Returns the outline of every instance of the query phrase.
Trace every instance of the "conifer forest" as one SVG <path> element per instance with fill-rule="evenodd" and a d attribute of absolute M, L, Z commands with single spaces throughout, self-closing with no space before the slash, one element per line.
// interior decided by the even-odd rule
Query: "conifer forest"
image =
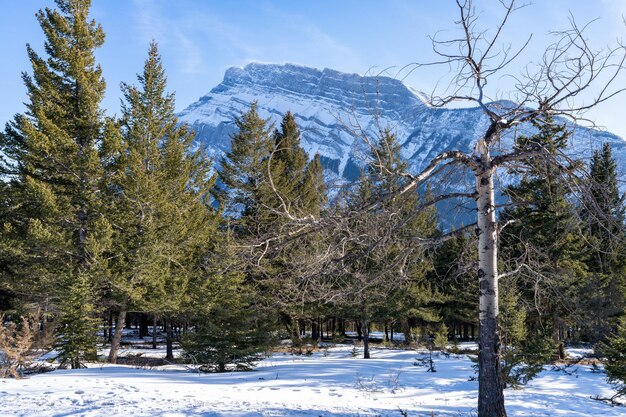
<path fill-rule="evenodd" d="M 416 61 L 403 69 L 410 72 L 437 65 L 449 78 L 427 95 L 428 109 L 470 106 L 482 114 L 470 148 L 443 148 L 417 169 L 401 152 L 407 139 L 378 119 L 374 101 L 368 129 L 359 118 L 341 121 L 363 151 L 355 179 L 331 175 L 324 155 L 306 150 L 298 115 L 291 111 L 267 117 L 256 98 L 233 118 L 224 153 L 208 153 L 192 127 L 180 121 L 157 40 L 145 45 L 144 66 L 120 86 L 107 84 L 96 53 L 106 43 L 105 29 L 91 13 L 92 0 L 55 0 L 53 7 L 33 11 L 46 41 L 25 47 L 31 67 L 21 69 L 26 102 L 0 132 L 0 377 L 0 415 L 5 415 L 376 416 L 616 416 L 626 414 L 626 189 L 615 146 L 594 142 L 587 158 L 572 150 L 578 124 L 593 123 L 585 112 L 608 103 L 626 88 L 626 46 L 618 41 L 599 50 L 590 47 L 584 25 L 571 21 L 544 51 L 529 50 L 527 39 L 510 45 L 504 35 L 522 4 L 515 0 L 492 2 L 499 23 L 485 30 L 479 8 L 472 0 L 451 0 L 455 14 L 446 30 L 433 35 L 431 51 L 414 51 Z M 494 101 L 487 90 L 508 76 L 516 79 L 507 100 Z M 115 112 L 104 111 L 105 92 L 120 88 L 121 102 Z M 533 64 L 520 74 L 510 72 L 509 64 L 530 54 Z M 137 398 L 141 389 L 161 393 Z"/>

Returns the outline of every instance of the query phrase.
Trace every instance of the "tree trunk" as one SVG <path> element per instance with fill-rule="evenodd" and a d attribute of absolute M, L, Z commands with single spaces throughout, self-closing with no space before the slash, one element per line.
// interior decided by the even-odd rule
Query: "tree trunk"
<path fill-rule="evenodd" d="M 291 330 L 292 336 L 292 345 L 294 349 L 298 349 L 297 350 L 300 355 L 302 352 L 302 345 L 301 332 L 299 322 L 300 321 L 296 318 L 292 318 L 292 326 Z"/>
<path fill-rule="evenodd" d="M 369 340 L 369 321 L 365 319 L 361 321 L 361 326 L 363 334 L 363 339 L 364 353 L 363 358 L 366 359 L 370 359 Z"/>
<path fill-rule="evenodd" d="M 404 318 L 401 322 L 401 329 L 403 333 L 404 337 L 404 344 L 408 346 L 409 345 L 411 344 L 412 339 L 411 328 L 408 319 Z"/>
<path fill-rule="evenodd" d="M 157 317 L 155 313 L 153 316 L 152 336 L 152 349 L 157 349 L 157 326 L 158 322 L 157 321 Z"/>
<path fill-rule="evenodd" d="M 143 339 L 147 336 L 148 332 L 148 318 L 146 314 L 145 313 L 141 313 L 139 317 L 140 319 L 139 338 Z"/>
<path fill-rule="evenodd" d="M 123 330 L 125 326 L 126 316 L 126 307 L 122 306 L 118 315 L 116 324 L 115 331 L 111 344 L 111 346 L 107 362 L 114 364 L 117 362 L 117 358 L 119 349 L 121 344 L 122 334 Z"/>
<path fill-rule="evenodd" d="M 113 330 L 113 313 L 110 308 L 109 310 L 108 321 L 108 338 L 107 340 L 110 344 L 112 341 L 113 333 L 112 328 Z"/>
<path fill-rule="evenodd" d="M 479 265 L 478 273 L 479 285 L 479 384 L 478 417 L 507 417 L 504 405 L 503 383 L 500 371 L 500 351 L 498 329 L 498 284 L 497 261 L 497 232 L 493 180 L 494 169 L 491 164 L 488 148 L 483 144 L 478 143 L 477 149 L 482 148 L 481 159 L 482 170 L 476 172 L 477 202 L 477 222 Z"/>
<path fill-rule="evenodd" d="M 167 318 L 165 327 L 166 329 L 166 360 L 172 361 L 174 360 L 173 351 L 173 335 L 172 320 Z"/>
<path fill-rule="evenodd" d="M 317 341 L 319 338 L 319 337 L 318 319 L 314 318 L 312 321 L 311 328 L 311 337 L 313 341 Z"/>

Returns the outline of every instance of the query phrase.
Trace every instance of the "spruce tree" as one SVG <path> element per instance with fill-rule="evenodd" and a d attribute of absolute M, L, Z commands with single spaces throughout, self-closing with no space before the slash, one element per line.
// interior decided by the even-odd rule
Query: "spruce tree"
<path fill-rule="evenodd" d="M 550 361 L 553 353 L 550 338 L 540 332 L 529 333 L 526 322 L 527 308 L 521 297 L 519 287 L 509 278 L 509 282 L 503 283 L 503 290 L 499 299 L 499 306 L 500 310 L 499 323 L 501 329 L 502 357 L 501 374 L 506 387 L 518 388 L 527 383 L 543 370 L 543 365 Z"/>
<path fill-rule="evenodd" d="M 285 113 L 278 129 L 274 129 L 269 123 L 258 116 L 256 102 L 250 109 L 235 120 L 239 130 L 231 138 L 231 149 L 222 162 L 220 180 L 225 186 L 223 201 L 226 213 L 238 244 L 243 245 L 257 242 L 282 231 L 289 223 L 285 211 L 297 216 L 319 215 L 326 200 L 326 195 L 322 169 L 319 156 L 308 162 L 306 153 L 300 145 L 300 133 L 293 114 Z M 311 238 L 283 246 L 269 258 L 256 251 L 244 254 L 246 281 L 274 312 L 284 318 L 284 324 L 291 327 L 295 339 L 299 339 L 299 332 L 294 330 L 302 311 L 294 308 L 293 302 L 301 299 L 300 274 L 303 256 L 313 249 Z"/>
<path fill-rule="evenodd" d="M 619 191 L 616 163 L 612 156 L 610 144 L 604 144 L 601 150 L 594 151 L 589 168 L 589 198 L 587 202 L 588 206 L 582 215 L 587 219 L 590 234 L 594 241 L 596 248 L 591 264 L 592 270 L 601 273 L 609 273 L 619 260 L 620 245 L 622 241 L 625 216 L 624 197 Z"/>
<path fill-rule="evenodd" d="M 300 133 L 293 114 L 288 111 L 283 117 L 279 129 L 274 130 L 274 146 L 270 157 L 267 184 L 274 186 L 264 187 L 264 191 L 259 197 L 265 212 L 263 229 L 275 234 L 290 223 L 285 212 L 300 217 L 319 216 L 326 202 L 326 189 L 323 176 L 323 170 L 318 154 L 309 162 L 306 153 L 300 144 Z M 311 294 L 303 295 L 301 264 L 307 255 L 315 251 L 315 237 L 309 237 L 285 246 L 266 263 L 270 279 L 266 286 L 262 287 L 271 304 L 277 293 L 281 295 L 278 312 L 284 323 L 290 330 L 294 347 L 299 348 L 301 343 L 298 323 L 304 318 L 304 309 L 313 316 L 317 315 L 317 309 L 307 302 L 303 303 L 303 299 L 310 299 Z"/>
<path fill-rule="evenodd" d="M 601 150 L 597 150 L 593 153 L 589 169 L 588 192 L 581 218 L 585 221 L 591 254 L 588 263 L 592 276 L 585 291 L 584 308 L 590 335 L 593 340 L 601 340 L 611 333 L 616 324 L 616 320 L 623 314 L 626 303 L 626 244 L 624 240 L 624 223 L 625 217 L 624 196 L 619 192 L 616 161 L 613 159 L 610 144 L 604 144 Z"/>
<path fill-rule="evenodd" d="M 142 75 L 138 75 L 138 86 L 123 84 L 122 88 L 125 100 L 121 123 L 122 136 L 110 168 L 112 173 L 109 190 L 112 216 L 117 227 L 111 285 L 118 311 L 118 319 L 109 358 L 109 362 L 115 362 L 127 311 L 144 311 L 162 315 L 169 320 L 182 309 L 187 300 L 189 283 L 201 269 L 200 260 L 213 237 L 216 215 L 210 207 L 210 190 L 214 184 L 209 175 L 209 162 L 201 151 L 192 151 L 193 132 L 183 125 L 179 125 L 175 112 L 174 95 L 166 93 L 166 78 L 156 43 L 152 41 Z M 171 347 L 171 334 L 168 334 L 168 358 L 172 360 Z"/>
<path fill-rule="evenodd" d="M 219 178 L 223 184 L 221 200 L 224 211 L 229 216 L 236 227 L 237 235 L 257 235 L 262 232 L 261 228 L 263 212 L 262 207 L 262 193 L 267 193 L 267 164 L 273 146 L 272 141 L 272 127 L 267 120 L 262 119 L 257 112 L 258 107 L 255 101 L 248 111 L 234 119 L 238 131 L 231 136 L 231 148 L 222 160 Z"/>
<path fill-rule="evenodd" d="M 420 316 L 435 320 L 436 314 L 426 314 L 426 305 L 416 305 L 426 300 L 419 293 L 433 295 L 425 280 L 427 271 L 432 267 L 424 252 L 416 252 L 410 242 L 416 236 L 427 238 L 437 235 L 436 212 L 432 208 L 416 211 L 421 199 L 417 193 L 393 199 L 388 197 L 405 185 L 405 180 L 394 174 L 407 168 L 400 154 L 400 147 L 394 134 L 388 130 L 381 133 L 379 141 L 372 150 L 371 162 L 362 173 L 361 179 L 349 197 L 348 206 L 358 208 L 377 203 L 376 208 L 348 219 L 349 235 L 359 237 L 351 240 L 342 261 L 343 270 L 347 272 L 344 280 L 350 288 L 344 290 L 348 295 L 341 301 L 352 310 L 355 318 L 362 324 L 364 345 L 364 358 L 369 358 L 368 326 L 372 320 L 387 320 L 392 313 L 398 313 L 405 317 L 410 313 L 420 311 Z M 400 313 L 398 304 L 388 303 L 388 298 L 406 302 Z"/>
<path fill-rule="evenodd" d="M 593 269 L 602 272 L 610 271 L 612 261 L 616 260 L 616 251 L 620 249 L 619 245 L 622 236 L 626 210 L 624 206 L 625 196 L 620 193 L 618 186 L 617 165 L 612 155 L 611 146 L 606 142 L 601 149 L 594 151 L 590 165 L 589 189 L 591 200 L 588 204 L 592 205 L 587 210 L 590 232 L 592 236 L 598 240 L 600 250 L 596 251 Z"/>
<path fill-rule="evenodd" d="M 568 336 L 566 330 L 569 326 L 581 324 L 577 315 L 572 313 L 579 302 L 588 274 L 586 262 L 588 255 L 587 246 L 581 232 L 581 226 L 575 214 L 577 209 L 573 203 L 559 169 L 541 158 L 530 157 L 525 168 L 512 172 L 522 177 L 520 181 L 504 190 L 511 200 L 513 208 L 508 208 L 501 214 L 501 223 L 510 223 L 501 233 L 502 258 L 512 269 L 521 264 L 527 265 L 522 277 L 542 276 L 542 285 L 536 287 L 519 280 L 521 295 L 530 304 L 537 304 L 537 308 L 530 310 L 526 320 L 530 334 L 539 336 L 550 328 L 560 357 L 564 356 L 563 343 Z M 532 136 L 521 136 L 515 148 L 526 152 L 538 149 L 556 156 L 559 151 L 565 148 L 569 134 L 562 125 L 558 125 L 547 115 L 541 122 L 535 122 L 536 134 Z"/>
<path fill-rule="evenodd" d="M 204 273 L 201 279 L 194 282 L 192 288 L 192 300 L 189 305 L 193 309 L 192 322 L 195 330 L 186 334 L 182 339 L 183 355 L 199 365 L 201 370 L 207 372 L 225 372 L 232 366 L 237 370 L 249 370 L 262 358 L 274 342 L 272 333 L 274 324 L 271 319 L 272 313 L 264 304 L 255 287 L 248 282 L 245 273 L 233 267 L 236 258 L 229 235 L 221 235 L 218 240 L 214 239 L 214 245 L 210 253 L 206 253 Z"/>
<path fill-rule="evenodd" d="M 31 288 L 40 300 L 53 299 L 63 319 L 59 328 L 58 347 L 72 366 L 78 366 L 85 352 L 94 350 L 95 327 L 78 325 L 77 322 L 92 323 L 99 289 L 104 277 L 106 262 L 101 253 L 107 249 L 95 237 L 109 235 L 110 227 L 101 210 L 102 150 L 111 130 L 104 118 L 100 105 L 105 89 L 101 68 L 96 64 L 94 51 L 104 43 L 104 32 L 99 24 L 89 18 L 90 0 L 56 0 L 57 10 L 47 8 L 38 12 L 36 16 L 44 32 L 46 57 L 41 56 L 28 45 L 27 50 L 32 66 L 32 74 L 22 74 L 29 97 L 26 113 L 18 115 L 7 127 L 1 149 L 11 161 L 10 174 L 21 203 L 19 213 L 15 213 L 17 227 L 21 229 L 28 248 L 22 272 L 25 277 L 38 277 Z M 82 307 L 77 311 L 69 300 L 82 296 Z"/>
<path fill-rule="evenodd" d="M 442 319 L 453 332 L 459 327 L 463 326 L 463 338 L 468 339 L 476 336 L 475 329 L 478 310 L 478 303 L 475 296 L 478 290 L 478 283 L 471 271 L 473 265 L 477 260 L 477 252 L 471 236 L 467 235 L 460 236 L 447 240 L 434 250 L 433 259 L 433 269 L 428 273 L 428 278 L 442 295 L 442 301 L 439 307 L 439 313 Z"/>
<path fill-rule="evenodd" d="M 303 210 L 308 214 L 319 217 L 328 201 L 327 192 L 327 188 L 324 177 L 323 166 L 321 162 L 321 158 L 319 154 L 315 154 L 306 167 L 303 182 L 300 188 L 300 196 L 302 203 Z"/>
<path fill-rule="evenodd" d="M 617 398 L 622 397 L 626 397 L 626 326 L 623 322 L 618 325 L 618 331 L 610 337 L 607 342 L 602 344 L 600 353 L 606 358 L 605 368 L 607 375 L 608 382 L 614 386 L 616 390 L 616 394 L 609 399 L 612 403 Z"/>

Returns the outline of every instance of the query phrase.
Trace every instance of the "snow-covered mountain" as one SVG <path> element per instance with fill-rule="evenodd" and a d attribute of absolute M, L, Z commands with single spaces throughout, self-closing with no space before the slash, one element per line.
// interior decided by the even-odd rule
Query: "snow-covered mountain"
<path fill-rule="evenodd" d="M 474 141 L 484 132 L 488 122 L 479 108 L 451 109 L 432 108 L 425 104 L 421 94 L 398 80 L 386 77 L 367 77 L 339 72 L 331 69 L 320 70 L 291 64 L 283 65 L 252 63 L 243 68 L 233 67 L 227 70 L 223 81 L 204 96 L 181 112 L 180 119 L 193 127 L 198 132 L 197 141 L 206 147 L 209 153 L 217 159 L 229 147 L 229 134 L 235 131 L 234 117 L 247 110 L 253 101 L 257 101 L 260 115 L 277 123 L 285 112 L 292 111 L 302 132 L 302 145 L 309 154 L 319 153 L 327 170 L 348 179 L 356 178 L 359 166 L 363 165 L 365 144 L 358 136 L 363 132 L 374 141 L 379 127 L 390 127 L 401 141 L 403 156 L 410 162 L 412 171 L 417 171 L 434 156 L 446 149 L 470 150 Z M 619 166 L 626 167 L 626 141 L 610 133 L 577 126 L 574 130 L 569 151 L 577 157 L 589 157 L 592 151 L 606 142 L 611 143 Z M 503 146 L 512 140 L 505 137 Z"/>

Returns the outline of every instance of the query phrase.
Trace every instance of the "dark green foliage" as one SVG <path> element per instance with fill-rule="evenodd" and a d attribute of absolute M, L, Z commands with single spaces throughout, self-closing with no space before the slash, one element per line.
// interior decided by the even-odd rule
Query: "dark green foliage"
<path fill-rule="evenodd" d="M 215 181 L 209 175 L 210 163 L 202 152 L 192 150 L 193 132 L 184 125 L 179 125 L 175 112 L 174 95 L 166 93 L 166 78 L 156 43 L 152 42 L 150 46 L 143 73 L 138 76 L 138 86 L 122 85 L 124 99 L 119 139 L 110 143 L 108 150 L 107 210 L 115 225 L 114 245 L 111 257 L 109 291 L 112 307 L 120 309 L 122 317 L 127 310 L 148 312 L 170 319 L 188 306 L 191 281 L 200 279 L 204 253 L 209 250 L 216 235 L 218 216 L 210 206 L 210 191 Z M 120 341 L 118 337 L 113 339 L 112 353 L 116 351 Z M 108 359 L 115 362 L 115 353 Z"/>
<path fill-rule="evenodd" d="M 347 219 L 347 234 L 353 237 L 345 247 L 345 255 L 342 260 L 343 282 L 345 296 L 337 303 L 351 311 L 354 318 L 361 321 L 363 328 L 371 321 L 384 321 L 392 319 L 414 320 L 418 318 L 437 321 L 437 314 L 427 307 L 435 292 L 426 281 L 426 273 L 432 266 L 425 252 L 410 242 L 416 237 L 428 238 L 438 234 L 436 212 L 431 208 L 418 210 L 421 199 L 416 190 L 392 199 L 391 195 L 406 186 L 406 180 L 395 175 L 395 171 L 406 169 L 406 162 L 400 157 L 400 147 L 394 134 L 384 130 L 377 145 L 372 150 L 371 163 L 363 173 L 359 182 L 348 197 L 348 207 L 353 209 L 354 214 Z M 363 213 L 358 213 L 360 207 L 372 207 Z"/>
<path fill-rule="evenodd" d="M 587 321 L 585 328 L 591 341 L 601 340 L 610 334 L 620 316 L 624 314 L 626 303 L 626 243 L 624 239 L 624 196 L 620 194 L 617 183 L 617 168 L 609 145 L 605 144 L 602 149 L 594 152 L 590 165 L 590 175 L 588 179 L 589 196 L 584 201 L 584 208 L 581 216 L 586 223 L 587 240 L 591 250 L 591 255 L 587 261 L 592 275 L 584 292 L 585 296 L 583 307 Z"/>
<path fill-rule="evenodd" d="M 271 163 L 271 174 L 275 186 L 282 200 L 275 196 L 278 210 L 284 204 L 291 213 L 298 215 L 318 215 L 326 202 L 326 190 L 320 158 L 317 153 L 309 163 L 305 150 L 300 145 L 300 132 L 292 113 L 287 112 L 282 119 L 280 129 L 274 132 L 275 143 Z"/>
<path fill-rule="evenodd" d="M 555 346 L 562 345 L 567 336 L 565 332 L 569 326 L 582 326 L 580 318 L 575 312 L 588 278 L 587 260 L 589 256 L 588 246 L 582 234 L 582 227 L 576 215 L 577 209 L 574 205 L 564 178 L 566 171 L 549 162 L 550 158 L 558 158 L 558 151 L 565 147 L 568 135 L 563 126 L 555 125 L 550 116 L 534 124 L 539 133 L 531 137 L 521 137 L 516 145 L 519 150 L 532 152 L 540 150 L 547 158 L 531 156 L 526 159 L 526 168 L 512 171 L 521 177 L 520 182 L 503 190 L 515 206 L 503 211 L 500 221 L 508 224 L 501 233 L 501 248 L 505 271 L 521 267 L 516 283 L 520 291 L 519 296 L 534 308 L 528 310 L 526 320 L 530 338 L 551 327 Z"/>
<path fill-rule="evenodd" d="M 58 332 L 55 347 L 60 353 L 57 359 L 62 366 L 69 366 L 73 369 L 81 368 L 84 360 L 96 360 L 95 346 L 97 337 L 96 333 L 98 322 L 96 318 L 95 299 L 95 292 L 93 288 L 85 277 L 80 277 L 72 280 L 65 289 L 65 294 L 61 302 L 60 308 L 61 316 L 58 327 Z"/>
<path fill-rule="evenodd" d="M 236 225 L 238 234 L 252 235 L 263 232 L 260 228 L 263 223 L 262 218 L 264 214 L 262 209 L 263 195 L 267 196 L 267 163 L 273 146 L 272 141 L 272 127 L 258 115 L 256 102 L 254 102 L 249 111 L 234 119 L 238 130 L 231 138 L 231 148 L 222 161 L 219 177 L 225 187 L 222 191 L 221 202 L 225 213 L 232 218 L 232 222 Z"/>
<path fill-rule="evenodd" d="M 626 396 L 626 326 L 621 325 L 616 333 L 611 338 L 599 348 L 600 352 L 606 359 L 605 368 L 607 375 L 608 382 L 614 385 L 617 391 L 616 395 L 612 399 Z"/>
<path fill-rule="evenodd" d="M 624 196 L 619 191 L 618 186 L 617 167 L 612 155 L 610 144 L 604 144 L 601 150 L 596 150 L 591 158 L 589 183 L 590 197 L 587 202 L 588 206 L 584 214 L 589 224 L 590 233 L 597 242 L 597 250 L 592 258 L 591 264 L 594 271 L 608 273 L 615 267 L 623 266 L 618 254 L 623 235 L 623 229 L 625 217 Z"/>
<path fill-rule="evenodd" d="M 518 388 L 527 383 L 536 376 L 551 359 L 553 354 L 553 343 L 550 339 L 549 335 L 545 335 L 540 332 L 532 333 L 528 332 L 526 323 L 527 313 L 525 308 L 521 301 L 519 291 L 514 282 L 503 282 L 499 303 L 500 310 L 499 321 L 501 333 L 501 371 L 505 387 Z"/>
<path fill-rule="evenodd" d="M 223 192 L 222 203 L 238 246 L 258 242 L 289 229 L 290 216 L 302 217 L 319 216 L 326 201 L 326 192 L 320 159 L 316 155 L 310 163 L 300 144 L 300 133 L 293 115 L 289 112 L 284 115 L 279 128 L 270 133 L 272 127 L 258 116 L 256 103 L 236 120 L 239 131 L 232 136 L 231 150 L 222 161 L 221 182 L 227 187 Z M 241 257 L 246 285 L 253 286 L 255 292 L 261 295 L 265 303 L 279 313 L 284 324 L 290 328 L 297 345 L 299 337 L 295 324 L 303 314 L 302 303 L 311 298 L 310 294 L 303 296 L 302 277 L 307 265 L 302 261 L 315 252 L 315 237 L 311 236 L 289 244 L 281 245 L 280 249 L 270 256 L 265 256 L 263 247 L 249 252 L 240 250 L 237 255 Z M 300 300 L 300 308 L 294 305 Z"/>
<path fill-rule="evenodd" d="M 176 313 L 185 299 L 183 292 L 199 267 L 202 252 L 208 248 L 216 227 L 216 215 L 210 207 L 210 192 L 213 182 L 209 175 L 210 164 L 203 153 L 191 150 L 194 134 L 185 125 L 179 125 L 174 108 L 174 95 L 165 93 L 166 79 L 156 44 L 152 42 L 142 75 L 138 76 L 139 87 L 123 85 L 125 100 L 121 124 L 122 135 L 110 171 L 111 217 L 115 219 L 116 228 L 113 286 L 116 290 L 114 295 L 118 302 L 140 310 L 169 315 Z"/>
<path fill-rule="evenodd" d="M 214 297 L 213 302 L 200 311 L 195 320 L 195 331 L 187 335 L 182 342 L 185 356 L 195 363 L 201 366 L 200 370 L 216 372 L 224 372 L 231 369 L 231 365 L 237 370 L 249 370 L 254 367 L 255 363 L 262 359 L 273 343 L 272 329 L 273 321 L 270 314 L 259 305 L 254 293 L 248 289 L 241 276 L 231 274 L 219 277 L 214 275 L 213 282 L 208 284 Z"/>
<path fill-rule="evenodd" d="M 476 323 L 478 314 L 478 301 L 475 295 L 478 290 L 478 281 L 473 273 L 477 259 L 477 250 L 472 238 L 467 235 L 460 235 L 445 242 L 436 249 L 433 258 L 433 268 L 428 274 L 428 278 L 442 295 L 438 309 L 443 321 L 451 328 L 458 324 L 466 325 Z"/>
<path fill-rule="evenodd" d="M 56 0 L 58 10 L 46 9 L 36 14 L 44 33 L 47 58 L 39 56 L 29 45 L 27 50 L 32 66 L 32 73 L 23 75 L 29 98 L 26 113 L 19 115 L 7 126 L 1 145 L 7 159 L 3 165 L 3 173 L 11 179 L 12 200 L 17 204 L 13 212 L 8 237 L 15 240 L 15 248 L 19 248 L 12 273 L 20 291 L 26 290 L 35 301 L 52 300 L 56 306 L 61 305 L 63 339 L 62 352 L 73 366 L 78 365 L 80 353 L 94 349 L 93 329 L 70 320 L 89 320 L 94 312 L 95 296 L 84 298 L 82 312 L 78 317 L 66 297 L 84 286 L 96 291 L 105 276 L 106 259 L 103 255 L 109 243 L 110 226 L 102 211 L 101 189 L 103 177 L 102 152 L 111 132 L 110 124 L 105 121 L 100 105 L 105 87 L 101 69 L 96 63 L 94 51 L 104 43 L 104 33 L 101 27 L 89 18 L 90 0 Z"/>

